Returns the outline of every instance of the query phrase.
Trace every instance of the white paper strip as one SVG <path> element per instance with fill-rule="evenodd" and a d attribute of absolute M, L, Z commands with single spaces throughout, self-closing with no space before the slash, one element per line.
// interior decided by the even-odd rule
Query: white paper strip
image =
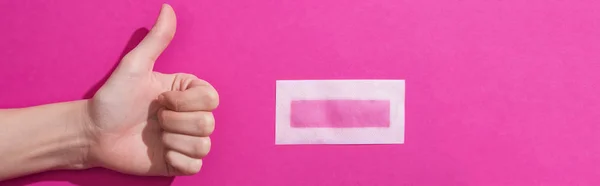
<path fill-rule="evenodd" d="M 277 80 L 276 85 L 276 144 L 404 144 L 404 112 L 405 84 L 404 80 Z"/>

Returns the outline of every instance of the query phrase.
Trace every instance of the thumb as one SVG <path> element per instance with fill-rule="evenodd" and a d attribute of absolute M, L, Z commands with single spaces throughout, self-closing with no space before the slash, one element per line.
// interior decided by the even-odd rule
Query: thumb
<path fill-rule="evenodd" d="M 126 68 L 125 71 L 130 72 L 145 72 L 152 71 L 155 61 L 168 46 L 174 36 L 176 28 L 176 17 L 174 11 L 171 6 L 167 4 L 163 4 L 159 15 L 153 27 L 140 43 L 126 55 L 122 60 L 119 68 Z"/>

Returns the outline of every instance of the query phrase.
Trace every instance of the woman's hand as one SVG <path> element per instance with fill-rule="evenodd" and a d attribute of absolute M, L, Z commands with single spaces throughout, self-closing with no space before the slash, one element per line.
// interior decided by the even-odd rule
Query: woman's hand
<path fill-rule="evenodd" d="M 216 90 L 208 83 L 190 74 L 164 74 L 153 71 L 154 62 L 169 44 L 175 33 L 176 27 L 176 17 L 172 8 L 168 5 L 163 5 L 161 12 L 154 26 L 140 44 L 124 57 L 117 68 L 108 80 L 88 102 L 87 111 L 89 118 L 87 123 L 88 133 L 92 142 L 88 153 L 88 163 L 92 166 L 99 166 L 125 173 L 140 175 L 162 175 L 167 176 L 196 174 L 202 166 L 202 159 L 209 152 L 211 144 L 209 136 L 214 130 L 214 119 L 211 111 L 217 107 L 219 101 Z"/>
<path fill-rule="evenodd" d="M 168 5 L 164 5 L 156 23 L 149 33 L 140 44 L 124 57 L 117 68 L 106 82 L 91 99 L 49 104 L 25 108 L 0 109 L 0 155 L 0 181 L 12 178 L 49 170 L 73 169 L 77 170 L 100 166 L 124 173 L 139 175 L 162 176 L 188 175 L 197 173 L 202 165 L 202 159 L 209 152 L 211 144 L 209 136 L 214 131 L 214 119 L 211 111 L 217 107 L 219 101 L 216 90 L 208 83 L 190 74 L 164 74 L 153 71 L 154 62 L 169 44 L 175 33 L 176 19 L 173 9 Z"/>

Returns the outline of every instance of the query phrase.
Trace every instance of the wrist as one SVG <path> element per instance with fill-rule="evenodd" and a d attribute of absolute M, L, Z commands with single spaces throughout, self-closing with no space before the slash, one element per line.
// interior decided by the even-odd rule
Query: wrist
<path fill-rule="evenodd" d="M 84 169 L 96 166 L 90 159 L 90 148 L 93 144 L 94 139 L 90 132 L 89 120 L 87 114 L 87 100 L 81 100 L 79 101 L 67 102 L 50 104 L 18 109 L 4 110 L 0 119 L 3 128 L 0 132 L 0 166 L 0 180 L 47 170 Z"/>
<path fill-rule="evenodd" d="M 93 161 L 90 149 L 94 142 L 93 127 L 91 118 L 89 116 L 88 108 L 89 100 L 74 101 L 68 118 L 65 122 L 66 136 L 61 146 L 63 147 L 62 157 L 56 169 L 78 170 L 90 168 L 98 166 Z"/>

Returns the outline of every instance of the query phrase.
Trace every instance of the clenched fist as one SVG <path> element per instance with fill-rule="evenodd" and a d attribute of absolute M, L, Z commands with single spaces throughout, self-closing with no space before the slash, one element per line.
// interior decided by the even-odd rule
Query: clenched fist
<path fill-rule="evenodd" d="M 116 69 L 107 81 L 87 104 L 87 113 L 89 117 L 86 127 L 87 134 L 92 139 L 87 156 L 87 166 L 99 166 L 125 173 L 139 175 L 162 175 L 167 176 L 196 174 L 202 166 L 202 158 L 208 154 L 211 144 L 209 136 L 214 130 L 215 121 L 211 111 L 216 108 L 219 102 L 216 90 L 208 83 L 190 74 L 164 74 L 152 71 L 154 63 L 161 53 L 169 44 L 175 33 L 176 27 L 176 17 L 172 7 L 164 4 L 156 23 L 140 44 L 124 57 Z"/>

